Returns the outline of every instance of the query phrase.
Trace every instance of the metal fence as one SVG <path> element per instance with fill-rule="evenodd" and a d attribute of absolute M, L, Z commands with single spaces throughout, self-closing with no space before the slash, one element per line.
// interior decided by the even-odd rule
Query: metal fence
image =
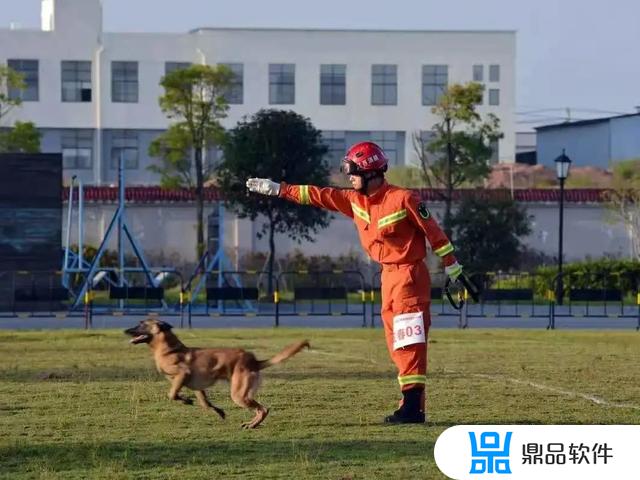
<path fill-rule="evenodd" d="M 540 327 L 549 325 L 552 306 L 549 291 L 550 286 L 543 277 L 528 273 L 513 273 L 490 272 L 470 274 L 471 281 L 480 289 L 480 302 L 476 304 L 467 301 L 464 306 L 462 328 L 468 327 L 470 320 L 475 322 L 480 319 L 494 318 L 541 319 Z"/>
<path fill-rule="evenodd" d="M 362 326 L 366 326 L 366 286 L 365 279 L 362 273 L 358 271 L 330 270 L 326 271 L 294 271 L 281 273 L 277 279 L 277 287 L 275 297 L 276 310 L 275 321 L 276 326 L 280 325 L 281 318 L 293 316 L 354 316 L 362 318 Z"/>
<path fill-rule="evenodd" d="M 265 272 L 248 270 L 246 271 L 213 271 L 205 273 L 202 278 L 185 286 L 184 296 L 188 311 L 188 326 L 192 327 L 192 318 L 200 316 L 217 317 L 228 316 L 239 317 L 276 316 L 276 308 L 275 301 L 277 285 L 277 278 Z"/>
<path fill-rule="evenodd" d="M 638 278 L 632 275 L 597 273 L 593 274 L 566 274 L 554 277 L 549 293 L 551 300 L 551 310 L 548 328 L 556 329 L 557 319 L 563 320 L 563 324 L 571 325 L 573 320 L 587 318 L 632 319 L 636 330 L 640 330 L 640 291 L 638 287 Z"/>
<path fill-rule="evenodd" d="M 84 307 L 77 309 L 72 309 L 73 297 L 70 291 L 62 285 L 62 271 L 0 271 L 0 317 L 16 317 L 20 318 L 39 317 L 51 317 L 61 319 L 71 317 L 85 318 Z"/>
<path fill-rule="evenodd" d="M 0 317 L 75 317 L 83 319 L 85 328 L 91 328 L 94 315 L 147 315 L 180 316 L 180 326 L 192 326 L 193 317 L 261 317 L 273 320 L 276 327 L 292 317 L 349 317 L 359 319 L 362 326 L 376 326 L 376 320 L 380 315 L 380 273 L 373 274 L 368 282 L 363 274 L 358 270 L 296 271 L 283 272 L 276 276 L 257 271 L 215 271 L 203 275 L 195 282 L 184 283 L 182 275 L 170 269 L 154 271 L 154 284 L 150 285 L 144 274 L 131 273 L 121 282 L 114 269 L 105 268 L 95 272 L 82 299 L 76 298 L 74 287 L 84 283 L 83 273 L 74 273 L 64 279 L 61 271 L 0 271 Z M 483 273 L 471 275 L 472 281 L 480 288 L 480 301 L 476 303 L 466 302 L 462 310 L 455 310 L 443 296 L 444 275 L 432 275 L 431 298 L 431 317 L 455 320 L 460 328 L 483 325 L 485 319 L 528 319 L 528 326 L 538 326 L 549 329 L 575 325 L 578 319 L 618 319 L 623 327 L 626 321 L 640 331 L 640 296 L 637 277 L 600 273 L 586 275 L 568 274 L 553 279 L 529 273 Z"/>
<path fill-rule="evenodd" d="M 180 318 L 180 326 L 184 325 L 184 282 L 180 272 L 169 269 L 150 270 L 155 282 L 150 286 L 146 272 L 128 272 L 126 277 L 119 281 L 116 269 L 110 268 L 98 269 L 88 283 L 88 287 L 83 299 L 88 327 L 92 326 L 93 315 L 125 316 L 174 316 Z"/>

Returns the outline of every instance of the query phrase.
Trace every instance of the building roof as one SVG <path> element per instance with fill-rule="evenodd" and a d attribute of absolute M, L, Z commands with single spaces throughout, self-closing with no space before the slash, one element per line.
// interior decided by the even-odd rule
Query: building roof
<path fill-rule="evenodd" d="M 132 186 L 125 189 L 125 202 L 141 204 L 150 203 L 189 203 L 195 201 L 195 190 L 186 188 L 169 190 L 156 186 Z M 557 203 L 559 199 L 559 189 L 548 188 L 550 189 L 514 189 L 513 193 L 515 200 L 522 202 L 543 203 Z M 593 189 L 565 189 L 565 201 L 569 203 L 604 203 L 606 189 Z M 118 188 L 107 186 L 84 186 L 84 200 L 93 203 L 114 203 L 118 201 Z M 468 195 L 479 195 L 494 199 L 506 199 L 511 197 L 511 191 L 507 189 L 470 189 L 454 191 L 454 201 Z M 442 201 L 444 189 L 421 189 L 416 191 L 423 200 L 433 202 Z M 212 202 L 222 199 L 219 190 L 213 187 L 206 187 L 205 192 L 205 202 Z M 63 200 L 68 201 L 69 188 L 63 188 Z"/>
<path fill-rule="evenodd" d="M 566 122 L 535 127 L 536 131 L 541 131 L 562 128 L 568 127 L 583 126 L 595 124 L 608 122 L 613 119 L 616 119 L 629 117 L 640 116 L 640 112 L 636 113 L 626 114 L 620 115 L 607 117 L 594 119 L 584 120 L 572 122 Z"/>
<path fill-rule="evenodd" d="M 299 28 L 277 27 L 232 27 L 222 26 L 220 27 L 198 27 L 190 30 L 189 33 L 201 33 L 209 31 L 267 31 L 282 32 L 286 31 L 293 32 L 340 32 L 349 33 L 353 32 L 362 33 L 411 33 L 462 34 L 517 34 L 517 30 L 435 30 L 395 29 L 341 28 L 331 27 L 323 28 L 319 27 Z"/>

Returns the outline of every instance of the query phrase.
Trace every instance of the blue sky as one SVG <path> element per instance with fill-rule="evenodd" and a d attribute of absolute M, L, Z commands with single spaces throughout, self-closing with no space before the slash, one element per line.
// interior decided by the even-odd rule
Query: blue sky
<path fill-rule="evenodd" d="M 506 29 L 518 31 L 517 89 L 517 107 L 521 129 L 526 129 L 535 120 L 552 121 L 563 120 L 569 107 L 571 118 L 577 119 L 631 112 L 640 104 L 640 0 L 538 0 L 525 2 L 518 0 L 451 0 L 447 1 L 419 0 L 321 0 L 103 0 L 105 31 L 136 31 L 183 32 L 199 26 L 397 29 Z M 24 28 L 39 28 L 40 14 L 40 0 L 0 0 L 0 26 L 5 27 L 16 21 Z"/>

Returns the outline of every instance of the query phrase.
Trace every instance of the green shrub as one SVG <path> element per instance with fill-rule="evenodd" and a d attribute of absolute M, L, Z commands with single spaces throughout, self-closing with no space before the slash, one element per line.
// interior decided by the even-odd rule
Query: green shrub
<path fill-rule="evenodd" d="M 602 288 L 619 289 L 626 293 L 633 293 L 637 291 L 638 282 L 640 278 L 640 262 L 628 259 L 619 259 L 603 258 L 595 260 L 588 260 L 563 265 L 565 284 L 575 288 L 587 288 L 598 289 Z M 557 274 L 557 266 L 548 266 L 537 268 L 536 273 L 545 285 L 551 285 Z"/>

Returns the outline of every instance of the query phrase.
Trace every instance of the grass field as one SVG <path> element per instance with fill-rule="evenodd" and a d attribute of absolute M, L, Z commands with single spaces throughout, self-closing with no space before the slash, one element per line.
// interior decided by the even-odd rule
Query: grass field
<path fill-rule="evenodd" d="M 387 356 L 380 330 L 245 329 L 176 331 L 183 341 L 190 346 L 243 346 L 265 359 L 293 340 L 308 338 L 313 346 L 285 364 L 266 370 L 259 399 L 272 410 L 262 427 L 251 432 L 239 429 L 251 414 L 232 405 L 226 383 L 209 390 L 212 401 L 227 411 L 226 422 L 196 406 L 187 406 L 167 400 L 168 382 L 156 373 L 147 346 L 132 346 L 120 331 L 90 331 L 0 332 L 0 478 L 135 479 L 416 479 L 444 478 L 433 461 L 433 446 L 441 431 L 455 424 L 640 424 L 640 336 L 637 332 L 537 331 L 515 330 L 434 330 L 430 338 L 428 383 L 429 425 L 385 426 L 379 421 L 395 408 L 398 396 L 394 369 Z"/>

